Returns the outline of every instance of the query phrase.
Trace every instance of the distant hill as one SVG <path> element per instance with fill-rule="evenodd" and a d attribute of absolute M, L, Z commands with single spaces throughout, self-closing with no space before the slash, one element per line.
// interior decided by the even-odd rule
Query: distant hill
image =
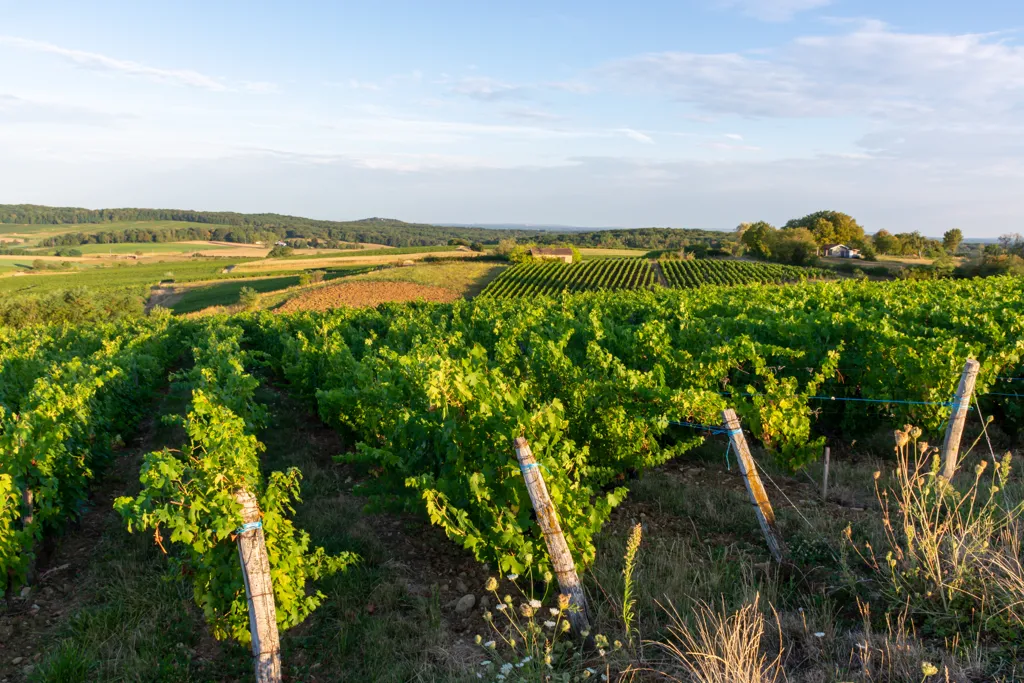
<path fill-rule="evenodd" d="M 675 228 L 606 229 L 574 228 L 563 226 L 463 226 L 410 223 L 395 219 L 376 217 L 350 221 L 332 221 L 269 213 L 251 214 L 170 209 L 124 208 L 96 210 L 72 207 L 53 207 L 34 205 L 0 205 L 0 223 L 43 225 L 82 225 L 82 230 L 51 237 L 40 243 L 44 246 L 74 246 L 93 243 L 141 243 L 192 240 L 215 240 L 241 243 L 272 242 L 280 240 L 303 241 L 330 247 L 356 242 L 378 243 L 396 247 L 445 245 L 454 242 L 495 244 L 504 239 L 513 238 L 520 242 L 535 242 L 544 244 L 569 243 L 580 246 L 655 249 L 675 248 L 699 244 L 717 246 L 732 239 L 731 233 Z M 140 226 L 136 224 L 148 221 L 182 222 L 182 227 Z M 137 225 L 119 228 L 117 224 L 129 222 Z"/>

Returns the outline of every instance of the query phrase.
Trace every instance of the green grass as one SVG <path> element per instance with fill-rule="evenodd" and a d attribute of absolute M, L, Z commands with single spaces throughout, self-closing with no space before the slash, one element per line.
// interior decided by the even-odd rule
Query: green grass
<path fill-rule="evenodd" d="M 222 273 L 225 267 L 246 261 L 247 259 L 217 260 L 202 260 L 118 265 L 92 269 L 75 273 L 48 275 L 29 275 L 22 277 L 0 279 L 0 295 L 11 295 L 40 294 L 82 286 L 98 290 L 123 289 L 137 289 L 141 295 L 150 286 L 164 279 L 172 279 L 176 282 L 182 282 L 255 276 L 260 273 Z"/>

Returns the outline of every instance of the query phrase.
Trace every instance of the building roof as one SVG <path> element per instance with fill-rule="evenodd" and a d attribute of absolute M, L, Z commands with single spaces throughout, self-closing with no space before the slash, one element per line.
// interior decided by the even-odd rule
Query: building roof
<path fill-rule="evenodd" d="M 542 248 L 535 247 L 531 248 L 531 255 L 559 256 L 572 256 L 573 254 L 572 249 L 568 248 Z"/>
<path fill-rule="evenodd" d="M 846 248 L 846 245 L 841 244 L 837 243 L 830 243 L 832 244 L 827 244 L 823 245 L 823 249 L 826 250 L 830 250 L 835 248 L 840 247 Z"/>

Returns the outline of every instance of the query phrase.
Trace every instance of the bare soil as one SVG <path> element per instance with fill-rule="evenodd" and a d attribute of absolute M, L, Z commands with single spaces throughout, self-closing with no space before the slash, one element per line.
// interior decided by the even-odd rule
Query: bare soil
<path fill-rule="evenodd" d="M 311 290 L 285 302 L 282 306 L 274 310 L 283 313 L 305 310 L 327 310 L 343 306 L 357 307 L 372 306 L 387 302 L 403 302 L 420 300 L 432 302 L 451 302 L 460 298 L 460 293 L 446 288 L 402 282 L 378 281 L 380 282 L 349 282 Z"/>

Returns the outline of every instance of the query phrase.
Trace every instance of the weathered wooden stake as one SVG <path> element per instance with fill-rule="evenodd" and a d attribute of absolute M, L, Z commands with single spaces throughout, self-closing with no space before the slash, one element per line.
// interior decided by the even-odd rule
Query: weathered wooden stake
<path fill-rule="evenodd" d="M 536 514 L 537 520 L 543 534 L 561 592 L 569 597 L 570 607 L 568 618 L 575 634 L 579 636 L 590 629 L 587 601 L 583 588 L 577 573 L 573 559 L 559 524 L 557 513 L 551 500 L 544 480 L 534 456 L 525 438 L 519 436 L 513 443 L 527 489 Z M 579 609 L 572 609 L 573 605 Z"/>
<path fill-rule="evenodd" d="M 722 412 L 723 423 L 736 453 L 741 473 L 745 482 L 747 491 L 771 553 L 777 562 L 784 563 L 788 554 L 788 550 L 777 528 L 773 511 L 740 426 L 740 422 L 733 409 L 727 409 Z"/>
<path fill-rule="evenodd" d="M 23 530 L 27 530 L 34 524 L 34 494 L 31 488 L 26 487 L 22 493 L 22 503 L 23 507 L 22 514 L 22 526 Z M 32 584 L 35 580 L 36 566 L 34 557 L 32 557 L 26 570 L 25 580 L 27 584 Z"/>
<path fill-rule="evenodd" d="M 958 462 L 961 439 L 967 414 L 970 406 L 976 381 L 980 368 L 979 362 L 973 359 L 968 359 L 965 364 L 952 406 L 950 418 L 943 443 L 941 456 L 944 463 L 942 475 L 946 480 L 951 480 L 955 474 Z"/>
<path fill-rule="evenodd" d="M 828 484 L 830 460 L 830 448 L 826 445 L 824 448 L 823 469 L 822 492 L 822 499 L 827 501 L 828 493 Z"/>
<path fill-rule="evenodd" d="M 257 526 L 260 519 L 260 514 L 257 501 L 249 492 L 242 490 L 235 494 L 236 499 L 242 506 L 242 517 L 245 525 L 236 536 L 247 596 L 256 683 L 281 683 L 280 645 L 276 619 L 276 610 L 268 558 L 262 526 Z"/>

